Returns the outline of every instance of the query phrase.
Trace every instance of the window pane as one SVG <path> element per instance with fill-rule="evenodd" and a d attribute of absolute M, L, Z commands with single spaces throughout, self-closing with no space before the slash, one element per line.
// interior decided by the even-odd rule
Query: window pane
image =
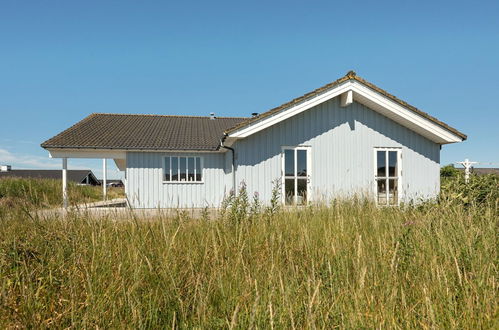
<path fill-rule="evenodd" d="M 386 151 L 377 151 L 377 176 L 380 177 L 385 177 L 386 175 Z"/>
<path fill-rule="evenodd" d="M 172 181 L 177 181 L 179 180 L 178 173 L 178 157 L 171 157 L 172 175 Z"/>
<path fill-rule="evenodd" d="M 193 157 L 189 157 L 187 161 L 188 163 L 187 169 L 188 173 L 188 181 L 194 181 L 194 159 Z"/>
<path fill-rule="evenodd" d="M 389 151 L 389 176 L 392 177 L 396 177 L 397 175 L 397 155 L 397 151 Z"/>
<path fill-rule="evenodd" d="M 389 199 L 390 205 L 397 205 L 398 203 L 398 189 L 397 180 L 395 179 L 389 179 Z"/>
<path fill-rule="evenodd" d="M 379 179 L 381 180 L 377 180 L 377 184 L 378 204 L 382 205 L 386 205 L 387 204 L 386 185 L 386 180 L 384 179 Z"/>
<path fill-rule="evenodd" d="M 165 157 L 164 177 L 164 181 L 170 181 L 170 168 L 171 170 L 170 163 L 170 157 Z"/>
<path fill-rule="evenodd" d="M 300 205 L 306 204 L 307 200 L 307 179 L 297 179 L 297 194 L 298 192 L 297 199 L 297 204 Z"/>
<path fill-rule="evenodd" d="M 285 196 L 285 201 L 286 205 L 292 205 L 294 202 L 294 179 L 285 179 L 285 192 L 284 190 Z"/>
<path fill-rule="evenodd" d="M 294 176 L 294 150 L 288 149 L 287 148 L 284 152 L 285 162 L 285 175 L 288 176 Z"/>
<path fill-rule="evenodd" d="M 196 169 L 196 181 L 202 181 L 202 172 L 201 163 L 201 159 L 200 157 L 196 157 L 196 163 L 195 161 Z"/>
<path fill-rule="evenodd" d="M 180 181 L 186 181 L 186 168 L 187 166 L 186 161 L 186 157 L 179 157 L 180 163 L 179 168 L 180 166 Z"/>
<path fill-rule="evenodd" d="M 305 150 L 297 150 L 297 176 L 307 176 L 307 151 Z"/>

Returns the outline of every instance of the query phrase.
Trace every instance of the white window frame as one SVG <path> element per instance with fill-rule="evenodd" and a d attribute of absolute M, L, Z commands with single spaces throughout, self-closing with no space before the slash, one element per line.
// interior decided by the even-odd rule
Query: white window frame
<path fill-rule="evenodd" d="M 297 175 L 296 171 L 297 169 L 297 150 L 306 150 L 307 152 L 307 203 L 302 205 L 307 205 L 311 202 L 312 198 L 311 186 L 312 168 L 312 150 L 311 146 L 305 146 L 301 145 L 299 146 L 282 146 L 281 149 L 281 201 L 283 205 L 286 205 L 285 184 L 285 178 L 294 179 L 295 191 L 297 191 L 297 179 L 301 179 Z M 293 177 L 285 175 L 285 150 L 294 150 L 294 173 Z M 294 198 L 293 205 L 297 206 L 297 197 L 295 194 Z"/>
<path fill-rule="evenodd" d="M 376 205 L 383 206 L 399 206 L 403 196 L 402 187 L 403 174 L 402 163 L 402 148 L 398 147 L 375 147 L 373 150 L 373 189 Z M 381 177 L 386 179 L 386 204 L 379 204 L 378 189 L 377 161 L 377 160 L 377 151 L 386 151 L 385 165 L 386 171 L 388 175 L 389 161 L 389 151 L 397 151 L 397 176 L 395 177 L 385 176 Z M 390 204 L 389 191 L 389 179 L 397 179 L 397 204 Z"/>
<path fill-rule="evenodd" d="M 197 155 L 169 155 L 162 158 L 162 182 L 166 184 L 204 184 L 204 157 Z M 189 177 L 188 160 L 190 158 L 194 158 L 194 177 L 196 180 L 197 172 L 197 167 L 196 169 L 197 159 L 201 160 L 200 161 L 201 177 L 201 181 L 187 181 L 188 175 Z M 180 178 L 180 158 L 186 158 L 186 180 L 181 182 Z M 172 158 L 177 158 L 177 168 L 178 172 L 177 174 L 179 179 L 174 181 L 172 179 Z M 170 162 L 169 171 L 170 179 L 169 181 L 165 180 L 166 168 L 166 162 L 168 161 Z"/>

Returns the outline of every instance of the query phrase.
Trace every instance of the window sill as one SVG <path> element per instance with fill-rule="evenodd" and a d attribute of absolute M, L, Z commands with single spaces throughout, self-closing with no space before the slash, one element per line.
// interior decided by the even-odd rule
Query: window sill
<path fill-rule="evenodd" d="M 162 181 L 163 184 L 196 184 L 194 185 L 204 184 L 204 181 Z"/>

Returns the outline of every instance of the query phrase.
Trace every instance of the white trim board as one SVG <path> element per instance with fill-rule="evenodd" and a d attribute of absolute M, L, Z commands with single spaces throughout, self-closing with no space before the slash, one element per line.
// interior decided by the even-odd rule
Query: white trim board
<path fill-rule="evenodd" d="M 49 153 L 49 158 L 89 158 L 126 159 L 126 152 L 143 152 L 166 153 L 164 154 L 173 153 L 190 153 L 194 154 L 215 153 L 224 153 L 228 150 L 205 151 L 185 150 L 154 150 L 132 149 L 106 149 L 84 148 L 45 148 Z"/>
<path fill-rule="evenodd" d="M 428 119 L 401 105 L 387 97 L 375 91 L 359 82 L 350 80 L 340 84 L 337 86 L 310 99 L 304 101 L 262 119 L 261 120 L 228 134 L 228 138 L 238 139 L 245 138 L 262 130 L 329 100 L 333 98 L 341 95 L 343 100 L 342 104 L 348 112 L 348 105 L 354 100 L 408 128 L 436 143 L 443 144 L 459 142 L 464 141 L 461 137 L 438 125 Z"/>

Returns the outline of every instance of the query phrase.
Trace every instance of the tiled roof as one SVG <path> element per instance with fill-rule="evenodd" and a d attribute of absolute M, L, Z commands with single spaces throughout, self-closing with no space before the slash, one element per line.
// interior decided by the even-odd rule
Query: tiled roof
<path fill-rule="evenodd" d="M 247 118 L 219 117 L 212 119 L 205 117 L 175 116 L 152 115 L 108 114 L 94 113 L 57 135 L 42 143 L 41 146 L 45 148 L 80 148 L 111 149 L 140 150 L 178 150 L 213 151 L 219 149 L 220 139 L 224 136 L 223 132 L 245 120 Z"/>
<path fill-rule="evenodd" d="M 455 134 L 464 140 L 468 137 L 456 129 L 440 121 L 434 117 L 401 100 L 393 95 L 371 83 L 360 77 L 353 71 L 349 71 L 346 75 L 335 81 L 325 85 L 315 90 L 272 109 L 257 116 L 248 119 L 227 130 L 225 133 L 229 134 L 235 131 L 250 125 L 255 122 L 259 121 L 264 118 L 272 115 L 288 108 L 296 104 L 310 99 L 339 85 L 347 81 L 352 80 L 356 81 L 366 86 L 408 109 L 438 125 Z"/>

